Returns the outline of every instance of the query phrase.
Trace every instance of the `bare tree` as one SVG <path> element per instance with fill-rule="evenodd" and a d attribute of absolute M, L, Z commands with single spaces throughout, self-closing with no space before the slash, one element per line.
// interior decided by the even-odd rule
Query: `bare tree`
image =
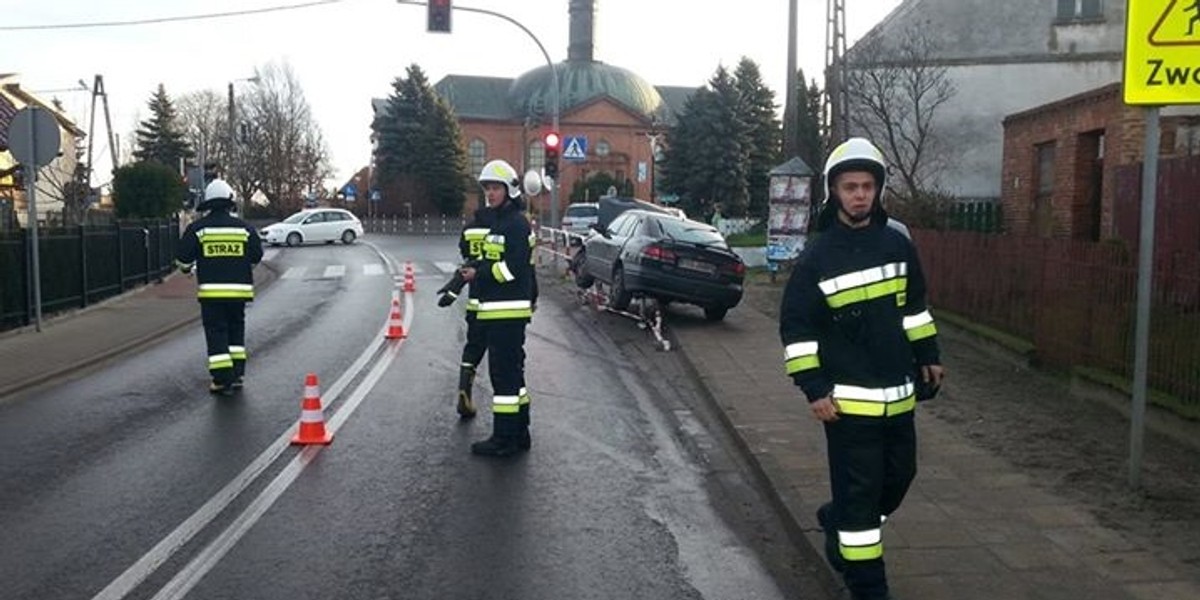
<path fill-rule="evenodd" d="M 239 113 L 244 114 L 245 128 L 239 134 L 239 144 L 244 141 L 245 146 L 234 153 L 235 179 L 245 183 L 247 196 L 254 191 L 261 191 L 269 199 L 272 213 L 283 214 L 300 208 L 307 193 L 319 193 L 323 181 L 332 175 L 327 144 L 318 125 L 314 120 L 300 84 L 290 66 L 270 64 L 257 71 L 259 81 L 239 102 Z"/>
<path fill-rule="evenodd" d="M 845 77 L 851 125 L 878 145 L 885 154 L 900 185 L 896 191 L 902 201 L 912 201 L 938 186 L 936 175 L 950 158 L 949 145 L 938 133 L 938 112 L 955 94 L 954 86 L 947 76 L 947 67 L 935 62 L 937 43 L 930 31 L 913 28 L 903 32 L 894 40 L 873 37 L 855 46 L 847 57 Z"/>
<path fill-rule="evenodd" d="M 223 165 L 230 165 L 230 153 L 228 129 L 228 112 L 227 99 L 213 90 L 200 90 L 185 94 L 176 101 L 176 109 L 180 124 L 184 131 L 184 136 L 190 147 L 194 149 L 198 157 L 203 156 L 206 162 L 214 161 Z"/>

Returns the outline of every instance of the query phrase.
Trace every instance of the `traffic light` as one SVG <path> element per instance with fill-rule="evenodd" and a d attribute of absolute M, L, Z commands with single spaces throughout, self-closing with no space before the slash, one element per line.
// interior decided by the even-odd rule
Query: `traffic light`
<path fill-rule="evenodd" d="M 544 170 L 545 176 L 551 179 L 557 180 L 558 176 L 558 161 L 561 143 L 561 138 L 558 132 L 554 131 L 550 131 L 545 134 L 543 138 L 544 146 Z"/>
<path fill-rule="evenodd" d="M 427 32 L 438 32 L 451 33 L 451 0 L 428 0 L 427 5 Z"/>

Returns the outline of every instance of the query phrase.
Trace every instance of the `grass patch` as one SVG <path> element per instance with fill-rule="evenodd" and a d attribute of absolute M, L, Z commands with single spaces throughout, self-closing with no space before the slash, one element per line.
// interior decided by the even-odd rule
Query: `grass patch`
<path fill-rule="evenodd" d="M 1151 388 L 1147 388 L 1147 402 L 1151 404 L 1170 411 L 1175 414 L 1192 421 L 1200 421 L 1200 405 L 1185 402 L 1179 397 Z M 1102 369 L 1091 367 L 1073 367 L 1072 373 L 1086 380 L 1120 391 L 1128 396 L 1132 396 L 1133 390 L 1131 381 L 1120 375 Z"/>
<path fill-rule="evenodd" d="M 937 320 L 943 320 L 957 327 L 989 340 L 1026 358 L 1034 357 L 1036 349 L 1034 344 L 1025 339 L 970 320 L 960 315 L 941 309 L 930 309 Z"/>

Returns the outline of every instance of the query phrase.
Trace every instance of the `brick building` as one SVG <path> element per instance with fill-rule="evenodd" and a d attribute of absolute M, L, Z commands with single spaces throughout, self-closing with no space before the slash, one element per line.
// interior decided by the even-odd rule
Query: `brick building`
<path fill-rule="evenodd" d="M 1007 116 L 1003 122 L 1002 204 L 1006 230 L 1014 233 L 1095 241 L 1127 236 L 1132 228 L 1125 221 L 1136 218 L 1138 197 L 1130 193 L 1136 186 L 1144 151 L 1144 109 L 1123 104 L 1121 84 L 1115 83 Z M 1187 165 L 1200 159 L 1200 108 L 1168 107 L 1161 110 L 1160 164 L 1167 167 L 1160 171 L 1160 190 L 1166 189 L 1170 194 L 1159 194 L 1167 207 L 1182 199 L 1181 194 L 1198 194 L 1169 184 L 1179 177 L 1186 178 Z"/>
<path fill-rule="evenodd" d="M 651 85 L 633 71 L 594 60 L 595 0 L 569 0 L 570 34 L 567 60 L 554 65 L 559 82 L 559 131 L 565 141 L 559 164 L 559 215 L 569 199 L 570 192 L 575 183 L 602 171 L 631 184 L 635 197 L 652 200 L 655 163 L 652 141 L 670 125 L 696 88 Z M 544 158 L 541 136 L 551 128 L 554 97 L 553 75 L 549 65 L 541 65 L 515 78 L 450 74 L 434 84 L 434 92 L 449 102 L 458 120 L 471 171 L 477 174 L 489 159 L 505 159 L 520 171 L 543 168 Z M 550 213 L 548 193 L 534 199 L 535 208 L 545 219 Z M 570 158 L 566 144 L 576 139 L 583 158 Z M 481 201 L 474 190 L 465 204 L 468 213 Z M 385 99 L 374 99 L 375 112 L 386 109 Z"/>

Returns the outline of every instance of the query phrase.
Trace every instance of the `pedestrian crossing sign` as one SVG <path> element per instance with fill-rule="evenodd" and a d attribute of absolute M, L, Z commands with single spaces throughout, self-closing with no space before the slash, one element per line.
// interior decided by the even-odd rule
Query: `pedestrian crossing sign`
<path fill-rule="evenodd" d="M 562 153 L 562 158 L 570 160 L 586 160 L 587 140 L 585 136 L 574 136 L 565 138 L 564 149 Z"/>

